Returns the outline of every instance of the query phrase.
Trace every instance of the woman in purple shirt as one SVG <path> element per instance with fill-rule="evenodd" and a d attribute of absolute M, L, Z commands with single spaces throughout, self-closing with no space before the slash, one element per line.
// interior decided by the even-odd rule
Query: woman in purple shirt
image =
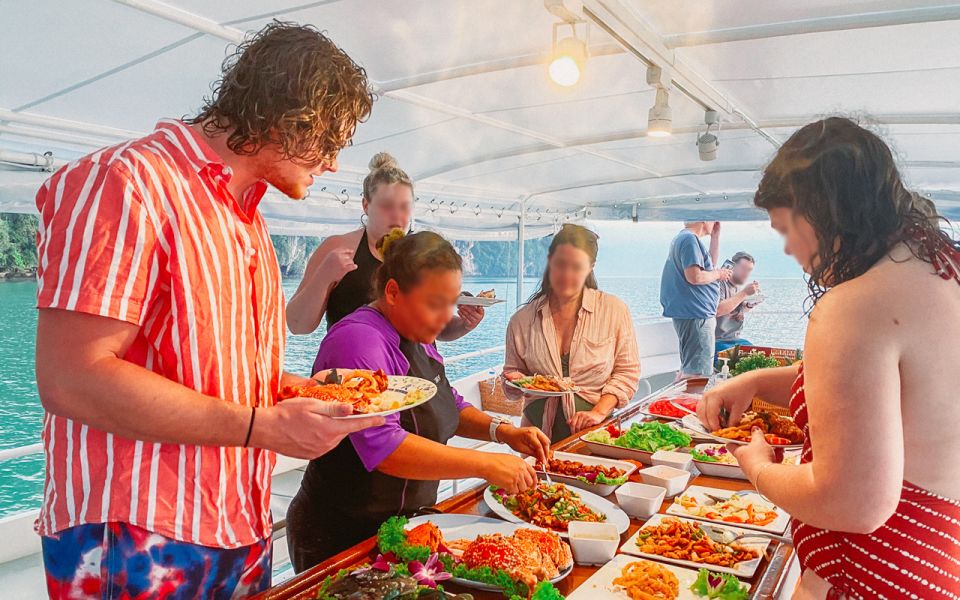
<path fill-rule="evenodd" d="M 347 316 L 330 329 L 321 344 L 313 371 L 335 368 L 383 369 L 388 375 L 412 375 L 437 383 L 437 396 L 419 407 L 389 416 L 383 426 L 353 433 L 331 452 L 311 461 L 287 514 L 288 545 L 295 570 L 300 572 L 373 535 L 381 522 L 392 515 L 407 514 L 436 503 L 439 480 L 479 477 L 513 492 L 524 490 L 536 484 L 536 475 L 531 466 L 515 455 L 462 449 L 445 445 L 453 435 L 505 443 L 515 450 L 544 460 L 549 452 L 549 439 L 536 427 L 517 428 L 508 423 L 499 423 L 469 404 L 451 387 L 433 343 L 452 317 L 461 287 L 461 260 L 451 244 L 435 233 L 425 232 L 404 236 L 401 230 L 394 230 L 380 242 L 384 261 L 376 277 L 377 300 Z"/>

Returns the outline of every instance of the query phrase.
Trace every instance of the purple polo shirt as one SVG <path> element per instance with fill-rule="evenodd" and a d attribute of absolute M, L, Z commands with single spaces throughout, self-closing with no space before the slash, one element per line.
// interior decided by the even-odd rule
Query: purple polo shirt
<path fill-rule="evenodd" d="M 321 343 L 313 368 L 313 372 L 331 368 L 358 368 L 374 370 L 381 369 L 388 375 L 404 376 L 409 372 L 409 362 L 400 349 L 400 335 L 380 312 L 368 306 L 363 306 L 336 323 L 327 333 Z M 386 422 L 383 426 L 372 428 L 349 434 L 349 438 L 366 469 L 373 472 L 387 456 L 393 453 L 409 433 L 401 427 L 399 413 L 385 416 Z M 442 364 L 443 360 L 433 345 L 423 344 L 426 354 Z M 457 408 L 461 411 L 470 406 L 456 390 L 452 388 Z"/>

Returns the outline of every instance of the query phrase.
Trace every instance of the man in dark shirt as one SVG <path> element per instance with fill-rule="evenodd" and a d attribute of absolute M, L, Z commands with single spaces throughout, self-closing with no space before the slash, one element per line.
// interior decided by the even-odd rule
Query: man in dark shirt
<path fill-rule="evenodd" d="M 730 259 L 733 264 L 731 279 L 719 282 L 719 300 L 716 319 L 716 340 L 715 349 L 717 353 L 737 345 L 750 345 L 749 341 L 741 337 L 746 313 L 759 303 L 760 286 L 756 281 L 746 284 L 755 266 L 755 259 L 747 252 L 738 252 Z"/>

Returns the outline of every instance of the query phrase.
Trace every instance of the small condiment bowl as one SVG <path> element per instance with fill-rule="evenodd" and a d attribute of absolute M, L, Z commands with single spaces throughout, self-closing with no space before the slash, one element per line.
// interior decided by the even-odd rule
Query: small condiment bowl
<path fill-rule="evenodd" d="M 615 494 L 619 505 L 629 516 L 643 519 L 647 519 L 658 512 L 664 500 L 666 491 L 663 487 L 633 482 L 629 482 L 616 489 Z"/>
<path fill-rule="evenodd" d="M 605 564 L 613 558 L 620 543 L 620 537 L 616 526 L 611 523 L 603 523 L 574 521 L 569 523 L 567 533 L 575 561 L 582 565 L 594 565 Z"/>
<path fill-rule="evenodd" d="M 652 455 L 651 460 L 654 466 L 661 465 L 672 467 L 680 470 L 689 471 L 691 465 L 693 460 L 691 455 L 688 453 L 673 451 L 661 450 L 656 452 Z"/>
<path fill-rule="evenodd" d="M 639 475 L 644 483 L 665 488 L 667 497 L 672 497 L 682 492 L 686 487 L 691 476 L 691 472 L 664 465 L 658 465 L 639 470 Z"/>

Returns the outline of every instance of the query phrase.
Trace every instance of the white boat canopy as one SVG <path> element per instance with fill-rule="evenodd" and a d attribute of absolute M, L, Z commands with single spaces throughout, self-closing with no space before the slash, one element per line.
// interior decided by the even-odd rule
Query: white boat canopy
<path fill-rule="evenodd" d="M 33 212 L 33 195 L 50 168 L 102 146 L 149 131 L 159 117 L 194 114 L 216 77 L 227 48 L 274 18 L 312 24 L 325 31 L 366 69 L 380 96 L 370 119 L 358 128 L 353 146 L 342 151 L 340 172 L 320 177 L 307 201 L 294 204 L 273 192 L 262 207 L 275 233 L 326 235 L 357 226 L 361 180 L 373 153 L 389 150 L 417 183 L 417 222 L 459 239 L 511 239 L 546 235 L 564 221 L 588 219 L 680 220 L 699 219 L 745 220 L 763 218 L 750 204 L 761 170 L 779 144 L 802 124 L 828 114 L 851 114 L 875 125 L 893 145 L 910 185 L 936 202 L 945 215 L 960 219 L 960 155 L 952 140 L 960 141 L 960 4 L 914 0 L 803 1 L 737 0 L 317 0 L 77 0 L 4 3 L 0 30 L 0 211 Z M 590 48 L 578 82 L 565 88 L 550 80 L 546 68 L 554 53 L 555 28 L 561 39 L 574 35 Z M 716 160 L 702 161 L 697 144 L 710 109 L 719 121 L 709 129 L 720 139 Z M 655 104 L 672 109 L 672 136 L 654 138 L 647 113 Z"/>

